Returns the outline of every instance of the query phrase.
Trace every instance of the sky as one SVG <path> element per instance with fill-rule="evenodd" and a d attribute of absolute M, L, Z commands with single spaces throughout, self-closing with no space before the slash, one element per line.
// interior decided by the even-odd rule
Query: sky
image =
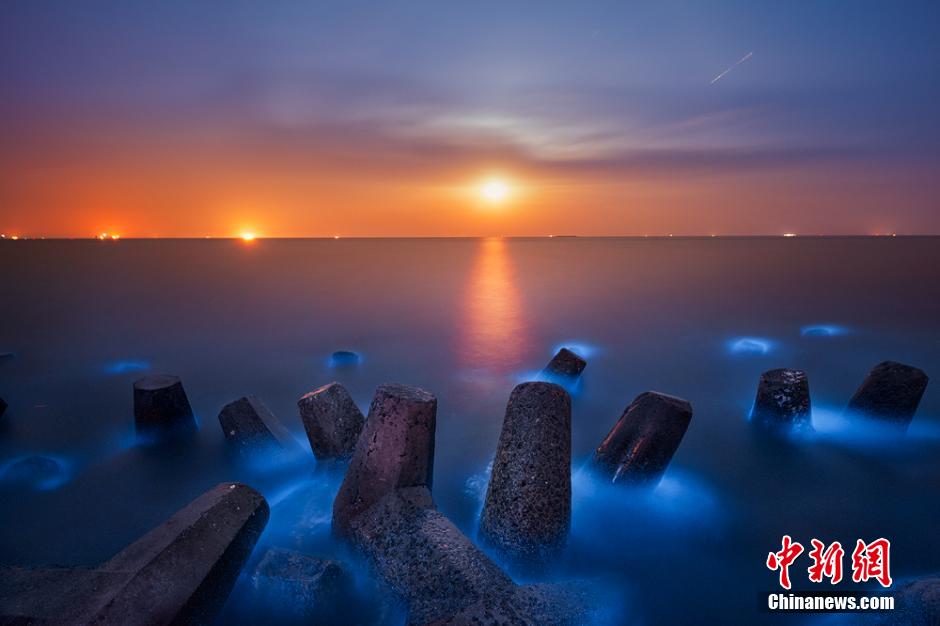
<path fill-rule="evenodd" d="M 7 235 L 84 237 L 105 231 L 127 237 L 176 236 L 408 236 L 864 234 L 940 234 L 940 2 L 648 1 L 471 2 L 330 0 L 325 2 L 6 0 L 0 4 L 0 232 Z M 480 189 L 496 179 L 508 190 L 500 202 L 489 201 Z"/>

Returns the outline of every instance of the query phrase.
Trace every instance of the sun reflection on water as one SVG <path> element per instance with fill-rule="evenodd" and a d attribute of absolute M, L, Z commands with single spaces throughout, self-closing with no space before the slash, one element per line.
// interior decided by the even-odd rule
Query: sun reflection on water
<path fill-rule="evenodd" d="M 504 376 L 518 369 L 523 361 L 529 342 L 521 295 L 517 285 L 506 241 L 500 238 L 489 238 L 481 241 L 474 265 L 465 289 L 461 313 L 461 326 L 457 350 L 462 368 L 469 373 L 486 378 L 494 376 Z"/>

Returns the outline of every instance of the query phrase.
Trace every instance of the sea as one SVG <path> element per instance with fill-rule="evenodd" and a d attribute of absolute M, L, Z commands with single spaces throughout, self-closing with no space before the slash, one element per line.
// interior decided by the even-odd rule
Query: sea
<path fill-rule="evenodd" d="M 881 592 L 878 582 L 852 582 L 849 555 L 858 540 L 888 539 L 894 584 L 940 570 L 940 534 L 937 529 L 940 482 L 940 378 L 931 384 L 905 437 L 842 415 L 845 405 L 872 366 L 887 359 L 911 364 L 940 377 L 940 239 L 929 237 L 555 238 L 458 239 L 56 240 L 0 241 L 0 395 L 9 405 L 0 424 L 0 564 L 90 566 L 100 563 L 219 482 L 240 480 L 262 491 L 271 506 L 271 518 L 255 552 L 275 545 L 346 562 L 369 595 L 368 571 L 330 534 L 330 506 L 340 478 L 317 469 L 299 417 L 297 399 L 334 379 L 346 386 L 364 413 L 378 384 L 395 381 L 425 388 L 438 398 L 433 495 L 440 509 L 473 540 L 509 394 L 516 384 L 533 379 L 562 345 L 582 355 L 589 365 L 572 388 L 572 526 L 565 554 L 557 563 L 524 582 L 588 581 L 601 599 L 594 621 L 605 624 L 816 623 L 832 616 L 771 614 L 762 609 L 768 592 L 779 592 L 778 574 L 765 564 L 787 534 L 809 548 L 812 538 L 846 547 L 845 580 L 837 586 L 809 582 L 805 552 L 790 569 L 794 589 Z M 633 399 L 647 389 L 679 396 L 693 405 L 692 423 L 660 484 L 650 489 L 615 488 L 588 475 L 582 466 Z M 158 372 L 180 376 L 199 423 L 199 433 L 184 445 L 161 447 L 138 442 L 133 429 L 132 382 Z M 229 451 L 217 418 L 222 406 L 249 393 L 260 397 L 303 445 L 304 455 L 289 462 L 241 461 Z M 809 377 L 814 431 L 796 439 L 763 436 L 748 420 L 760 373 L 779 366 L 804 370 Z M 219 621 L 242 624 L 295 601 L 288 595 L 269 606 L 252 599 L 249 563 Z M 330 357 L 337 349 L 357 352 L 359 365 L 338 367 Z"/>

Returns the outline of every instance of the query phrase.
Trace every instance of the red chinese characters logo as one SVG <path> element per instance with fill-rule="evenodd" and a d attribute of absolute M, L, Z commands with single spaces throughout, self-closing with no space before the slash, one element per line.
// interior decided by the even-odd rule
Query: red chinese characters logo
<path fill-rule="evenodd" d="M 769 553 L 767 559 L 767 567 L 773 571 L 779 569 L 779 582 L 780 586 L 786 589 L 790 589 L 791 585 L 789 574 L 789 567 L 804 550 L 804 548 L 799 542 L 792 542 L 790 535 L 784 535 L 782 541 L 782 549 L 778 552 Z"/>
<path fill-rule="evenodd" d="M 845 553 L 840 543 L 837 541 L 826 547 L 824 543 L 815 538 L 810 541 L 813 548 L 808 554 L 813 561 L 813 563 L 808 569 L 810 582 L 821 583 L 824 577 L 830 579 L 830 583 L 834 585 L 840 582 L 843 577 L 842 560 Z"/>
<path fill-rule="evenodd" d="M 891 586 L 892 580 L 890 573 L 890 540 L 880 538 L 868 543 L 859 539 L 852 553 L 852 580 L 857 583 L 866 582 L 873 579 L 886 588 Z M 827 545 L 822 541 L 814 538 L 810 540 L 812 549 L 807 553 L 813 563 L 807 568 L 810 582 L 821 583 L 827 578 L 833 586 L 843 580 L 843 562 L 845 551 L 839 541 Z M 779 571 L 779 585 L 785 589 L 791 589 L 790 567 L 804 551 L 804 546 L 794 540 L 788 535 L 784 535 L 781 542 L 781 550 L 768 554 L 766 565 L 772 571 Z"/>
<path fill-rule="evenodd" d="M 857 542 L 856 547 L 852 554 L 853 582 L 866 582 L 873 577 L 884 587 L 888 587 L 893 583 L 890 574 L 890 542 L 886 539 L 880 538 L 867 544 L 860 539 Z"/>

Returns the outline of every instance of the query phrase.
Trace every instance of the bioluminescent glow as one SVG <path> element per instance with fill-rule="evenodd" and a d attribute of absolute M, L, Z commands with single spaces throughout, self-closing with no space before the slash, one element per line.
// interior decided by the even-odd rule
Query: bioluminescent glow
<path fill-rule="evenodd" d="M 801 335 L 807 337 L 828 337 L 845 335 L 849 333 L 849 329 L 845 327 L 836 325 L 809 325 L 801 328 Z"/>
<path fill-rule="evenodd" d="M 259 448 L 254 450 L 246 457 L 240 457 L 240 464 L 253 473 L 259 475 L 264 475 L 304 468 L 314 468 L 315 460 L 310 450 L 306 436 L 290 431 L 291 436 L 298 443 L 296 447 L 285 449 L 273 446 L 266 448 Z"/>
<path fill-rule="evenodd" d="M 198 437 L 201 426 L 201 420 L 199 414 L 195 412 L 193 414 L 193 427 L 184 426 L 165 432 L 141 433 L 134 431 L 121 438 L 120 447 L 128 446 L 129 448 L 138 447 L 158 447 L 164 445 L 174 445 L 187 440 Z"/>
<path fill-rule="evenodd" d="M 332 369 L 339 368 L 348 368 L 358 366 L 364 361 L 361 353 L 349 350 L 340 350 L 332 353 L 327 360 L 327 366 Z"/>
<path fill-rule="evenodd" d="M 569 341 L 555 345 L 550 356 L 548 356 L 549 359 L 561 349 L 566 348 L 584 359 L 588 359 L 600 352 L 600 348 L 587 342 L 579 341 Z"/>
<path fill-rule="evenodd" d="M 150 445 L 156 443 L 142 436 L 138 436 L 131 424 L 131 427 L 118 433 L 114 434 L 107 451 L 109 456 L 115 456 L 128 451 L 140 445 Z"/>
<path fill-rule="evenodd" d="M 534 381 L 548 382 L 557 384 L 565 389 L 572 397 L 576 397 L 581 394 L 583 387 L 583 375 L 573 379 L 569 377 L 555 375 L 548 373 L 544 370 L 525 371 L 519 374 L 515 377 L 516 384 Z"/>
<path fill-rule="evenodd" d="M 263 481 L 255 486 L 263 493 L 271 508 L 271 517 L 263 535 L 264 540 L 277 544 L 291 544 L 313 548 L 318 552 L 329 549 L 332 544 L 331 537 L 332 503 L 342 481 L 342 473 L 307 469 L 287 473 L 276 482 L 267 484 Z"/>
<path fill-rule="evenodd" d="M 755 337 L 738 337 L 730 340 L 726 343 L 728 352 L 735 355 L 764 355 L 769 353 L 775 348 L 775 342 L 768 339 Z"/>
<path fill-rule="evenodd" d="M 117 375 L 132 372 L 148 371 L 151 367 L 150 362 L 143 360 L 120 360 L 108 364 L 105 366 L 105 370 L 108 374 Z"/>
<path fill-rule="evenodd" d="M 573 398 L 581 394 L 583 387 L 583 375 L 575 378 L 553 375 L 543 370 L 529 370 L 519 373 L 515 378 L 516 383 L 535 381 L 551 382 L 562 386 Z M 600 352 L 600 348 L 588 343 L 580 341 L 571 341 L 557 344 L 546 356 L 545 363 L 549 363 L 552 357 L 562 348 L 566 348 L 581 357 L 587 359 Z"/>
<path fill-rule="evenodd" d="M 728 533 L 726 516 L 730 517 L 730 503 L 719 497 L 714 488 L 696 475 L 672 466 L 656 488 L 632 487 L 612 484 L 585 468 L 572 474 L 572 520 L 567 554 L 587 572 L 606 571 L 609 578 L 616 575 L 617 593 L 604 602 L 614 602 L 619 598 L 624 604 L 609 623 L 623 623 L 623 612 L 633 605 L 633 613 L 641 612 L 644 602 L 634 597 L 644 586 L 650 564 L 680 562 L 693 554 L 700 554 L 702 546 L 722 540 Z"/>
<path fill-rule="evenodd" d="M 724 524 L 723 506 L 713 487 L 691 473 L 675 467 L 670 468 L 656 487 L 650 488 L 614 485 L 596 475 L 587 468 L 572 467 L 572 537 L 589 544 L 597 543 L 596 549 L 608 555 L 612 546 L 619 546 L 624 550 L 630 550 L 634 539 L 643 539 L 649 532 L 677 537 L 684 531 L 695 532 L 706 529 L 712 533 Z M 479 519 L 492 469 L 492 460 L 485 468 L 469 477 L 464 484 L 464 492 L 475 504 L 475 519 Z M 635 523 L 624 525 L 609 525 L 610 519 L 631 519 Z"/>
<path fill-rule="evenodd" d="M 11 485 L 22 486 L 39 491 L 50 491 L 58 488 L 70 480 L 72 473 L 72 464 L 67 460 L 58 456 L 42 454 L 21 456 L 10 460 L 0 468 L 0 483 L 6 483 Z"/>
<path fill-rule="evenodd" d="M 255 549 L 255 555 L 262 555 L 267 547 L 276 546 L 322 557 L 343 559 L 344 571 L 353 578 L 351 588 L 343 588 L 343 601 L 319 600 L 311 607 L 310 598 L 298 592 L 298 585 L 276 576 L 270 578 L 256 572 L 248 575 L 249 568 L 240 576 L 221 621 L 228 623 L 227 616 L 238 616 L 233 620 L 238 623 L 308 623 L 312 622 L 337 623 L 404 623 L 404 615 L 397 615 L 397 608 L 387 607 L 379 602 L 374 580 L 361 560 L 348 553 L 332 537 L 332 504 L 342 479 L 342 472 L 319 471 L 290 476 L 276 485 L 259 487 L 270 505 L 270 517 Z M 342 617 L 329 614 L 334 611 L 342 611 Z M 315 617 L 310 614 L 311 608 L 316 609 Z"/>
<path fill-rule="evenodd" d="M 302 490 L 311 488 L 318 484 L 314 478 L 308 476 L 296 480 L 284 485 L 282 485 L 265 495 L 270 507 L 275 507 L 280 505 L 289 498 Z"/>
<path fill-rule="evenodd" d="M 490 478 L 492 473 L 493 461 L 491 460 L 483 470 L 472 475 L 466 479 L 464 487 L 464 492 L 476 505 L 474 519 L 479 519 L 482 512 L 485 496 Z"/>
<path fill-rule="evenodd" d="M 821 442 L 830 443 L 870 454 L 888 456 L 900 453 L 909 453 L 916 447 L 925 443 L 935 443 L 940 441 L 940 424 L 936 421 L 920 415 L 915 416 L 906 432 L 897 428 L 894 424 L 881 422 L 877 419 L 847 413 L 842 407 L 824 406 L 814 406 L 812 412 L 816 439 Z"/>
<path fill-rule="evenodd" d="M 591 518 L 595 520 L 611 519 L 600 511 L 616 509 L 621 512 L 613 516 L 614 519 L 635 518 L 626 511 L 643 511 L 646 518 L 655 521 L 656 526 L 663 524 L 674 527 L 712 526 L 719 523 L 722 518 L 718 498 L 712 487 L 691 473 L 676 467 L 670 467 L 655 487 L 636 487 L 612 484 L 591 472 L 587 466 L 572 472 L 572 507 L 577 508 L 591 509 Z"/>

